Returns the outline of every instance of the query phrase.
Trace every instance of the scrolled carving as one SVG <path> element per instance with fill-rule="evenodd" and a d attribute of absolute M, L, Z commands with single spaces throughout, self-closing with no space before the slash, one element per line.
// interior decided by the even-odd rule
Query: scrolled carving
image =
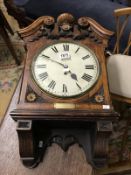
<path fill-rule="evenodd" d="M 88 21 L 87 17 L 82 17 L 78 19 L 78 24 L 81 30 L 82 29 L 87 29 L 90 25 Z"/>
<path fill-rule="evenodd" d="M 54 18 L 50 16 L 46 16 L 44 19 L 44 26 L 48 28 L 53 28 L 53 27 L 55 23 L 55 19 Z"/>
<path fill-rule="evenodd" d="M 36 151 L 35 146 L 36 146 L 33 140 L 32 123 L 32 121 L 30 120 L 18 120 L 17 123 L 17 130 L 19 141 L 19 151 L 21 158 L 21 159 L 23 163 L 26 167 L 32 168 L 36 166 L 36 157 L 34 156 L 35 154 L 35 149 Z"/>
<path fill-rule="evenodd" d="M 94 146 L 94 150 L 93 153 L 94 151 L 94 156 L 93 161 L 96 168 L 100 168 L 105 166 L 107 161 L 108 153 L 108 135 L 104 133 L 100 133 L 102 132 L 98 133 L 97 134 Z"/>
<path fill-rule="evenodd" d="M 109 31 L 108 30 L 104 28 L 95 21 L 92 19 L 88 17 L 80 17 L 76 22 L 74 16 L 68 13 L 62 13 L 56 20 L 56 26 L 55 23 L 55 19 L 51 16 L 44 16 L 40 17 L 30 25 L 29 26 L 25 28 L 20 30 L 19 33 L 23 38 L 26 37 L 30 37 L 25 41 L 30 42 L 36 41 L 43 37 L 47 37 L 48 39 L 52 39 L 52 40 L 56 39 L 60 39 L 62 37 L 71 38 L 75 40 L 79 40 L 88 39 L 95 43 L 96 44 L 102 44 L 105 48 L 107 45 L 109 37 L 113 35 L 113 32 Z M 33 38 L 32 36 L 33 34 Z"/>
<path fill-rule="evenodd" d="M 97 136 L 94 149 L 95 155 L 97 157 L 103 157 L 107 156 L 108 148 L 108 139 L 106 134 L 102 133 L 98 133 Z"/>
<path fill-rule="evenodd" d="M 106 164 L 108 156 L 108 152 L 109 144 L 108 145 L 109 140 L 109 138 L 108 140 L 110 133 L 111 135 L 112 127 L 112 123 L 109 121 L 98 121 L 97 124 L 97 130 L 95 142 L 93 150 L 94 156 L 93 161 L 96 167 L 99 168 L 103 167 Z"/>

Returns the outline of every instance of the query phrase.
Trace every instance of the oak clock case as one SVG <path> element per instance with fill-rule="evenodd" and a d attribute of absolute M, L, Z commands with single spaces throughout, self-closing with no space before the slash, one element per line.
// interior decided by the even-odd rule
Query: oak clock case
<path fill-rule="evenodd" d="M 19 31 L 20 36 L 24 39 L 27 49 L 27 54 L 23 76 L 21 82 L 21 86 L 17 108 L 12 111 L 11 115 L 16 122 L 17 120 L 17 130 L 19 142 L 19 147 L 20 157 L 24 165 L 30 168 L 35 167 L 42 159 L 47 147 L 53 143 L 57 143 L 66 152 L 70 146 L 77 143 L 84 149 L 88 163 L 95 167 L 99 168 L 106 165 L 108 154 L 108 139 L 112 129 L 112 121 L 116 119 L 118 115 L 113 108 L 109 93 L 105 61 L 104 51 L 108 44 L 108 40 L 113 33 L 105 29 L 92 19 L 87 17 L 82 17 L 77 20 L 70 14 L 65 13 L 60 15 L 56 20 L 50 16 L 44 16 L 39 18 L 27 27 Z"/>

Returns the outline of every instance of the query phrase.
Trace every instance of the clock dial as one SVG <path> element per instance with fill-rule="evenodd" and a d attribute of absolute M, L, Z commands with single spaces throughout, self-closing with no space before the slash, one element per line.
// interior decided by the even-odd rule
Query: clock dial
<path fill-rule="evenodd" d="M 44 91 L 52 95 L 59 97 L 74 97 L 82 94 L 89 90 L 97 81 L 100 73 L 100 69 L 98 61 L 96 55 L 87 47 L 80 45 L 77 44 L 73 42 L 58 42 L 60 43 L 55 43 L 44 48 L 35 57 L 31 66 L 33 78 L 38 86 Z"/>

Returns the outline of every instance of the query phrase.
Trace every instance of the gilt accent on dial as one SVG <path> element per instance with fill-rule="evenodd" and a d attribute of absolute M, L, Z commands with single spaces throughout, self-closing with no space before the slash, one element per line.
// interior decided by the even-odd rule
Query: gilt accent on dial
<path fill-rule="evenodd" d="M 32 76 L 35 82 L 41 90 L 54 96 L 63 98 L 70 97 L 76 97 L 83 94 L 93 87 L 97 81 L 99 77 L 100 72 L 100 68 L 98 60 L 96 56 L 93 51 L 91 51 L 88 47 L 78 44 L 74 42 L 58 42 L 41 49 L 38 54 L 34 57 L 31 67 L 31 70 Z"/>

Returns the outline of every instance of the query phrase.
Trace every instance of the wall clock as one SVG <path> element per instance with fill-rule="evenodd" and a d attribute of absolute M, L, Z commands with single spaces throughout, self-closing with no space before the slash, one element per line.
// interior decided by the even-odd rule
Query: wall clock
<path fill-rule="evenodd" d="M 116 119 L 118 115 L 114 110 L 109 94 L 108 85 L 105 62 L 104 51 L 107 46 L 109 37 L 114 33 L 105 29 L 92 19 L 87 17 L 81 17 L 76 21 L 72 15 L 66 13 L 60 15 L 56 20 L 50 16 L 44 16 L 39 18 L 27 27 L 19 31 L 20 36 L 24 39 L 27 49 L 27 57 L 25 61 L 25 65 L 17 108 L 11 112 L 13 119 L 17 121 L 17 128 L 19 143 L 20 156 L 24 165 L 28 167 L 35 167 L 41 160 L 43 154 L 47 147 L 53 143 L 58 143 L 65 152 L 69 147 L 75 143 L 79 143 L 79 145 L 83 147 L 88 161 L 92 166 L 101 167 L 105 165 L 106 163 L 108 152 L 108 139 L 112 129 L 112 120 Z"/>

